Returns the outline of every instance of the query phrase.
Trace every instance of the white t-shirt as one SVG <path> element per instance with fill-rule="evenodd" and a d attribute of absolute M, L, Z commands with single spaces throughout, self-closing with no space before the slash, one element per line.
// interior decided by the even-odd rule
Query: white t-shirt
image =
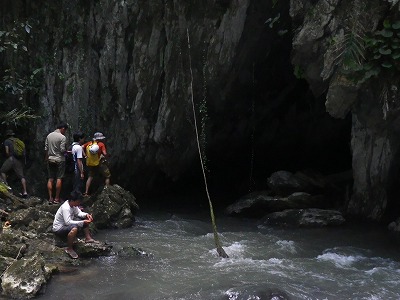
<path fill-rule="evenodd" d="M 46 137 L 45 144 L 45 151 L 47 152 L 48 156 L 48 160 L 51 162 L 58 162 L 65 161 L 65 156 L 64 156 L 66 149 L 66 137 L 61 133 L 59 129 L 56 129 L 56 130 L 52 132 Z"/>
<path fill-rule="evenodd" d="M 82 147 L 78 142 L 77 144 L 73 144 L 72 150 L 71 150 L 75 164 L 75 172 L 78 172 L 79 170 L 77 162 L 77 159 L 82 159 L 83 157 L 83 151 Z"/>
<path fill-rule="evenodd" d="M 85 221 L 81 220 L 76 220 L 74 219 L 79 218 L 83 219 L 87 217 L 87 213 L 82 212 L 78 207 L 71 207 L 69 204 L 68 200 L 67 200 L 59 207 L 56 213 L 53 224 L 53 231 L 55 232 L 59 230 L 72 224 L 76 224 L 77 226 L 82 227 Z"/>

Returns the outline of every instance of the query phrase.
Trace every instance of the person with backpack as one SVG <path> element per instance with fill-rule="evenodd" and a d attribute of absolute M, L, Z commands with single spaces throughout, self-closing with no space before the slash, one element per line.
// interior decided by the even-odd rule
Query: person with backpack
<path fill-rule="evenodd" d="M 0 170 L 1 176 L 4 182 L 7 184 L 7 174 L 10 170 L 14 170 L 15 174 L 20 178 L 22 186 L 22 197 L 26 199 L 28 195 L 27 193 L 26 180 L 24 174 L 24 166 L 26 159 L 26 152 L 25 145 L 23 141 L 15 137 L 15 133 L 11 130 L 7 130 L 6 133 L 7 139 L 4 141 L 5 153 L 7 157 L 6 161 L 3 164 Z"/>
<path fill-rule="evenodd" d="M 66 144 L 66 140 L 65 133 L 69 126 L 65 123 L 60 123 L 55 131 L 48 134 L 45 141 L 45 160 L 47 163 L 48 179 L 47 186 L 49 197 L 49 203 L 52 204 L 52 203 L 57 204 L 61 203 L 60 197 L 62 186 L 62 182 L 65 172 L 65 164 Z M 55 196 L 53 199 L 53 187 L 54 179 L 56 179 L 56 189 Z"/>
<path fill-rule="evenodd" d="M 96 132 L 93 137 L 93 140 L 84 144 L 83 147 L 86 158 L 86 164 L 88 171 L 88 178 L 86 182 L 86 186 L 84 196 L 89 196 L 89 190 L 93 179 L 96 174 L 101 174 L 105 179 L 105 185 L 107 188 L 110 184 L 111 173 L 108 167 L 106 160 L 110 155 L 107 152 L 106 147 L 104 141 L 106 137 L 100 132 Z"/>
<path fill-rule="evenodd" d="M 84 176 L 83 157 L 83 151 L 82 144 L 84 144 L 85 136 L 85 134 L 81 132 L 77 132 L 73 134 L 74 143 L 73 141 L 72 145 L 71 154 L 73 158 L 74 164 L 74 175 L 73 188 L 73 192 L 81 192 L 83 185 Z"/>

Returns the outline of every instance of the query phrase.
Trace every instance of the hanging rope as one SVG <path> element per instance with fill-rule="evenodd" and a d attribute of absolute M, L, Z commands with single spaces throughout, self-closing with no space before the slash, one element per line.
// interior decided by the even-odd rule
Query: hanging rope
<path fill-rule="evenodd" d="M 213 208 L 211 200 L 208 189 L 207 180 L 205 170 L 204 163 L 201 151 L 198 129 L 197 124 L 197 120 L 193 95 L 193 76 L 191 60 L 190 51 L 190 43 L 189 32 L 187 28 L 187 37 L 189 56 L 190 81 L 191 102 L 193 113 L 194 121 L 194 125 L 199 156 L 202 169 L 203 177 L 205 185 L 205 188 L 209 204 L 212 224 L 215 244 L 216 245 L 216 249 L 220 257 L 227 258 L 229 257 L 224 250 L 221 245 L 218 234 L 215 219 Z"/>

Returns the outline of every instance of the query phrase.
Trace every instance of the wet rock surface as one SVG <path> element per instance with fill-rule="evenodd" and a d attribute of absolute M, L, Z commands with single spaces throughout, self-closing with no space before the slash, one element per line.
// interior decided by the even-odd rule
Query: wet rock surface
<path fill-rule="evenodd" d="M 313 209 L 290 209 L 278 212 L 273 213 L 266 215 L 264 219 L 260 223 L 264 225 L 288 227 L 305 227 L 310 228 L 314 227 L 335 226 L 341 225 L 345 223 L 345 219 L 342 214 L 338 211 L 332 210 L 326 210 L 311 208 Z"/>
<path fill-rule="evenodd" d="M 66 272 L 90 263 L 86 258 L 114 255 L 118 255 L 119 252 L 113 252 L 113 245 L 100 241 L 96 241 L 92 243 L 86 243 L 83 237 L 79 235 L 74 247 L 80 259 L 72 259 L 65 252 L 66 240 L 55 236 L 52 232 L 52 222 L 59 205 L 49 204 L 44 200 L 36 197 L 32 197 L 25 200 L 21 206 L 18 201 L 15 209 L 9 204 L 9 212 L 2 215 L 2 226 L 0 236 L 0 250 L 1 294 L 7 297 L 18 299 L 27 299 L 35 297 L 50 279 L 52 274 Z M 135 222 L 134 215 L 139 208 L 133 195 L 119 186 L 111 186 L 105 190 L 100 191 L 86 203 L 86 211 L 98 216 L 101 229 L 112 228 L 125 228 L 131 226 Z M 92 235 L 98 230 L 95 218 L 91 227 Z M 113 209 L 104 209 L 105 205 L 109 205 Z M 0 197 L 0 202 L 8 201 Z M 114 224 L 124 224 L 119 227 Z"/>
<path fill-rule="evenodd" d="M 341 174 L 326 176 L 310 171 L 293 173 L 286 171 L 279 171 L 274 173 L 267 179 L 269 190 L 253 192 L 242 197 L 225 209 L 225 213 L 229 215 L 242 217 L 261 218 L 274 213 L 275 224 L 280 220 L 284 223 L 289 221 L 283 218 L 283 212 L 298 211 L 300 214 L 294 213 L 289 214 L 294 218 L 293 223 L 305 224 L 307 219 L 303 216 L 303 220 L 300 220 L 299 215 L 303 215 L 303 209 L 309 212 L 309 216 L 314 215 L 316 225 L 318 217 L 328 219 L 329 209 L 336 211 L 335 205 L 344 201 L 345 192 L 339 183 L 347 176 Z M 320 222 L 319 226 L 334 225 L 333 219 L 331 222 Z M 310 224 L 312 223 L 310 218 Z"/>

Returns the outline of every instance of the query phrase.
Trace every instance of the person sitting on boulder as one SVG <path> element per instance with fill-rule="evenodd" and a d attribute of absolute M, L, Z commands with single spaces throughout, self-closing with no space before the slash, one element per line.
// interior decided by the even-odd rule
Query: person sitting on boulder
<path fill-rule="evenodd" d="M 58 236 L 63 237 L 67 237 L 67 247 L 65 251 L 70 257 L 75 259 L 78 258 L 78 254 L 74 251 L 73 246 L 75 240 L 79 229 L 83 228 L 83 231 L 85 235 L 85 243 L 92 243 L 97 242 L 90 236 L 89 224 L 93 221 L 93 217 L 89 214 L 81 211 L 79 207 L 81 203 L 83 197 L 81 193 L 74 190 L 71 194 L 71 198 L 63 203 L 58 209 L 55 215 L 52 228 L 54 233 Z"/>

